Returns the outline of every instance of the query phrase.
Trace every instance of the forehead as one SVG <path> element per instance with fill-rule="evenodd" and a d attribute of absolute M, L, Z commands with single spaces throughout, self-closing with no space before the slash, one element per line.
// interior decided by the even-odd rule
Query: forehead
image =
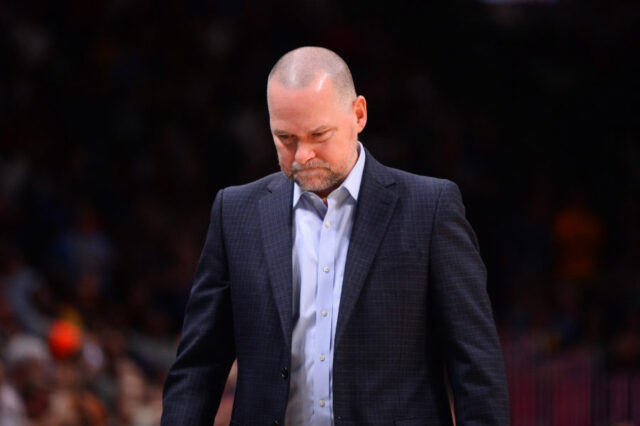
<path fill-rule="evenodd" d="M 282 128 L 286 126 L 299 128 L 314 128 L 328 120 L 335 120 L 337 114 L 345 112 L 337 100 L 336 93 L 330 78 L 325 76 L 316 80 L 306 87 L 286 87 L 274 79 L 268 83 L 268 101 L 271 127 Z"/>

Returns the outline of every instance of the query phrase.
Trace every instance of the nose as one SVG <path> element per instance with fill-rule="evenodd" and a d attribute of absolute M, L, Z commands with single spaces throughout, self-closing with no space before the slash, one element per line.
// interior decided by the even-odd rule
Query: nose
<path fill-rule="evenodd" d="M 315 152 L 310 144 L 302 141 L 299 141 L 296 148 L 295 157 L 295 161 L 300 164 L 304 164 L 315 157 Z"/>

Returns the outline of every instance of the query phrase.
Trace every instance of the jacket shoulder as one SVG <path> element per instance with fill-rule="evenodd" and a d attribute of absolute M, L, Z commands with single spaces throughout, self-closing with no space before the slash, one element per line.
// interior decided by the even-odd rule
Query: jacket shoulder
<path fill-rule="evenodd" d="M 277 172 L 261 178 L 257 180 L 246 184 L 230 186 L 223 189 L 224 195 L 224 202 L 244 203 L 251 200 L 255 201 L 258 199 L 269 190 L 290 183 L 290 179 L 286 178 L 282 172 Z"/>
<path fill-rule="evenodd" d="M 455 183 L 447 179 L 420 175 L 412 173 L 406 171 L 384 166 L 386 171 L 396 184 L 403 190 L 410 192 L 418 192 L 437 195 L 441 193 L 442 190 L 448 187 L 458 187 Z"/>

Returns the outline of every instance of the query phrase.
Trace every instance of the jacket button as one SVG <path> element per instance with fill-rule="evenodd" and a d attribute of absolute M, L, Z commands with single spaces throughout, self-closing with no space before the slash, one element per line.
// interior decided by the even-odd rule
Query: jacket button
<path fill-rule="evenodd" d="M 274 420 L 272 423 L 272 426 L 279 426 L 279 422 L 278 420 Z"/>
<path fill-rule="evenodd" d="M 281 376 L 285 381 L 288 378 L 289 374 L 289 372 L 287 368 L 282 368 L 281 372 Z"/>

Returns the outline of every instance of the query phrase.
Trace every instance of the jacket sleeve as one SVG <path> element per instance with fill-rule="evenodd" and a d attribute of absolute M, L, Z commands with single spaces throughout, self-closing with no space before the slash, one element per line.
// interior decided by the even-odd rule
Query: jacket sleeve
<path fill-rule="evenodd" d="M 480 257 L 476 236 L 465 217 L 465 210 L 458 186 L 446 180 L 441 191 L 434 219 L 430 252 L 430 297 L 446 365 L 446 370 L 453 394 L 455 418 L 457 426 L 478 425 L 509 425 L 508 392 L 501 349 L 486 288 L 486 269 Z"/>
<path fill-rule="evenodd" d="M 222 230 L 222 214 L 223 190 L 215 198 L 205 244 L 197 268 L 185 314 L 182 333 L 175 362 L 170 369 L 164 386 L 162 422 L 162 426 L 187 425 L 212 425 L 219 405 L 229 371 L 235 356 L 234 339 L 228 269 Z"/>

